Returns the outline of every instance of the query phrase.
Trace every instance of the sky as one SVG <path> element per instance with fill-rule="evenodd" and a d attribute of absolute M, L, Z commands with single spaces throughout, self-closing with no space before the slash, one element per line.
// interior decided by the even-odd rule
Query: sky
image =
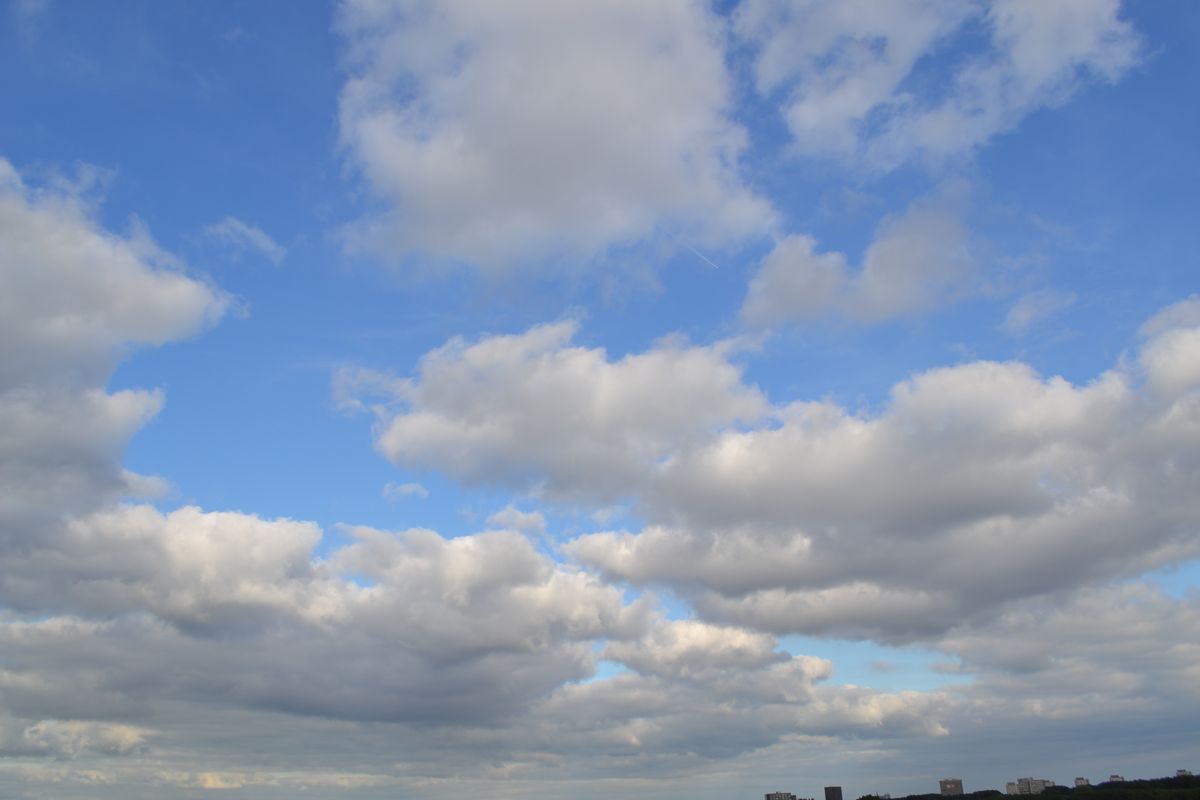
<path fill-rule="evenodd" d="M 952 775 L 976 791 L 1022 777 L 1152 777 L 1200 767 L 1200 226 L 1199 5 L 1183 0 L 725 0 L 292 1 L 10 0 L 0 11 L 0 795 L 25 800 L 60 798 L 736 798 L 772 791 L 927 792 Z"/>

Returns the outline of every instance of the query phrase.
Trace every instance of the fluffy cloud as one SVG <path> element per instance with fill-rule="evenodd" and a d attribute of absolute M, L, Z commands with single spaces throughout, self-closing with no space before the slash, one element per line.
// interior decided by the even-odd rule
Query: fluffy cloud
<path fill-rule="evenodd" d="M 742 384 L 739 370 L 728 359 L 734 345 L 692 346 L 677 340 L 664 340 L 648 351 L 610 362 L 604 350 L 571 345 L 578 324 L 563 322 L 536 327 L 520 335 L 492 336 L 471 344 L 457 339 L 423 357 L 416 380 L 404 381 L 370 380 L 366 382 L 389 393 L 385 398 L 402 404 L 400 411 L 381 405 L 377 447 L 395 463 L 437 468 L 467 483 L 503 485 L 522 490 L 541 488 L 550 496 L 615 499 L 632 490 L 657 462 L 689 442 L 705 438 L 713 428 L 762 416 L 767 405 L 758 391 Z"/>
<path fill-rule="evenodd" d="M 546 527 L 546 520 L 542 513 L 537 511 L 525 512 L 510 505 L 488 517 L 488 524 L 507 529 L 537 534 L 545 533 Z"/>
<path fill-rule="evenodd" d="M 220 293 L 189 276 L 137 226 L 128 238 L 100 229 L 89 215 L 85 201 L 69 191 L 29 188 L 9 163 L 0 158 L 0 541 L 8 543 L 36 535 L 42 526 L 62 514 L 89 510 L 121 493 L 137 492 L 147 484 L 119 467 L 119 457 L 131 435 L 160 408 L 162 397 L 154 391 L 128 390 L 109 394 L 103 387 L 120 356 L 131 346 L 159 344 L 189 335 L 219 317 L 227 303 Z"/>
<path fill-rule="evenodd" d="M 9 717 L 9 754 L 28 757 L 134 754 L 177 770 L 183 764 L 170 752 L 195 734 L 196 719 L 220 716 L 223 730 L 236 717 L 246 736 L 289 737 L 274 712 L 290 714 L 285 730 L 328 731 L 332 719 L 354 724 L 338 735 L 377 750 L 381 741 L 362 724 L 387 723 L 416 771 L 479 770 L 478 759 L 508 761 L 519 774 L 553 775 L 568 757 L 597 774 L 617 766 L 651 775 L 767 747 L 802 732 L 889 737 L 938 733 L 938 697 L 819 686 L 831 673 L 829 661 L 783 652 L 773 637 L 732 627 L 653 617 L 649 600 L 628 604 L 619 589 L 538 553 L 524 537 L 504 531 L 447 539 L 425 529 L 394 533 L 362 528 L 350 530 L 352 542 L 317 560 L 310 550 L 317 532 L 308 524 L 186 509 L 168 515 L 130 506 L 92 522 L 79 551 L 61 553 L 61 561 L 84 576 L 73 589 L 44 557 L 5 567 L 44 579 L 47 609 L 59 608 L 58 615 L 0 619 L 0 647 L 6 653 L 0 688 Z M 274 756 L 285 764 L 311 757 L 312 742 L 299 739 Z M 599 659 L 621 662 L 630 672 L 591 681 Z M 303 768 L 317 772 L 347 758 L 334 752 Z M 404 775 L 388 768 L 380 780 L 392 786 Z M 122 720 L 154 718 L 154 732 Z M 446 748 L 464 752 L 464 762 L 445 762 Z"/>
<path fill-rule="evenodd" d="M 0 386 L 44 382 L 92 385 L 107 378 L 107 372 L 127 345 L 156 345 L 189 335 L 221 315 L 226 303 L 216 291 L 174 269 L 174 261 L 139 228 L 125 238 L 100 229 L 88 216 L 86 203 L 74 194 L 27 187 L 10 163 L 0 160 L 0 288 Z"/>
<path fill-rule="evenodd" d="M 566 685 L 532 711 L 528 732 L 505 731 L 505 737 L 525 748 L 522 759 L 543 759 L 564 751 L 579 754 L 571 769 L 600 777 L 614 769 L 652 774 L 675 774 L 703 768 L 710 759 L 727 759 L 813 732 L 878 737 L 938 734 L 939 698 L 932 695 L 882 693 L 850 687 L 821 685 L 833 670 L 828 660 L 785 653 L 772 636 L 690 620 L 659 620 L 642 637 L 608 644 L 603 657 L 623 663 L 630 671 L 605 680 Z"/>
<path fill-rule="evenodd" d="M 773 637 L 736 628 L 716 626 L 693 620 L 663 622 L 653 630 L 651 635 L 637 642 L 615 643 L 606 648 L 606 657 L 619 661 L 643 674 L 683 677 L 699 676 L 714 670 L 740 672 L 745 669 L 756 669 L 791 661 L 786 654 L 777 651 L 777 643 Z M 829 677 L 830 665 L 818 659 L 799 659 L 800 671 L 810 679 Z"/>
<path fill-rule="evenodd" d="M 699 623 L 656 619 L 651 597 L 631 601 L 595 575 L 551 560 L 516 530 L 542 531 L 543 515 L 507 507 L 491 521 L 506 528 L 448 540 L 433 531 L 347 528 L 335 547 L 314 523 L 184 507 L 169 512 L 116 500 L 146 482 L 120 470 L 120 454 L 129 438 L 163 403 L 159 392 L 106 392 L 103 383 L 127 349 L 185 336 L 214 319 L 225 305 L 221 294 L 188 277 L 141 233 L 122 239 L 98 228 L 76 196 L 31 191 L 7 168 L 0 214 L 8 338 L 0 352 L 0 454 L 5 491 L 0 546 L 0 753 L 24 769 L 45 758 L 79 765 L 36 772 L 41 778 L 94 786 L 297 787 L 299 778 L 260 772 L 205 739 L 206 724 L 281 744 L 275 761 L 313 774 L 313 784 L 344 787 L 403 783 L 397 769 L 384 776 L 313 764 L 312 735 L 329 761 L 330 728 L 380 747 L 365 725 L 393 725 L 421 775 L 462 765 L 441 764 L 448 749 L 544 766 L 570 752 L 604 754 L 591 763 L 637 762 L 644 771 L 768 746 L 795 732 L 828 670 L 827 662 L 783 653 L 769 636 Z M 568 390 L 577 402 L 526 465 L 535 477 L 568 464 L 555 451 L 565 441 L 585 470 L 600 469 L 619 488 L 668 453 L 716 428 L 764 413 L 765 402 L 727 359 L 731 346 L 697 347 L 666 340 L 649 353 L 610 362 L 603 351 L 571 346 L 572 322 L 470 344 L 454 342 L 423 360 L 421 381 L 382 381 L 410 410 L 436 422 L 430 434 L 388 416 L 381 432 L 401 452 L 424 456 L 450 440 L 464 453 L 496 440 L 495 460 L 532 430 L 519 417 L 538 405 L 552 412 Z M 490 392 L 448 409 L 468 386 L 494 389 L 490 381 L 507 375 L 512 429 L 492 413 Z M 629 674 L 592 680 L 600 659 L 628 662 Z M 180 752 L 205 752 L 230 768 L 206 771 Z M 879 701 L 865 696 L 847 705 L 847 730 L 860 728 L 854 710 Z M 499 439 L 475 437 L 482 418 L 498 421 Z M 696 725 L 723 728 L 695 741 Z M 693 413 L 680 419 L 675 409 L 687 401 Z M 563 480 L 564 494 L 584 488 Z M 378 751 L 375 764 L 395 757 Z"/>
<path fill-rule="evenodd" d="M 575 555 L 617 577 L 640 583 L 665 583 L 685 588 L 709 618 L 776 631 L 798 631 L 901 640 L 926 638 L 1013 600 L 1057 591 L 1115 575 L 1129 575 L 1200 554 L 1189 487 L 1196 477 L 1198 373 L 1189 365 L 1196 346 L 1195 329 L 1176 329 L 1147 343 L 1133 372 L 1110 372 L 1085 387 L 1042 378 L 1021 364 L 976 363 L 926 372 L 894 388 L 889 409 L 874 418 L 856 416 L 828 403 L 795 404 L 780 410 L 776 427 L 723 433 L 701 447 L 682 452 L 666 464 L 647 496 L 647 507 L 677 518 L 680 526 L 653 526 L 640 533 L 604 533 L 581 537 L 568 547 Z"/>
<path fill-rule="evenodd" d="M 886 408 L 874 415 L 855 414 L 827 400 L 769 407 L 760 393 L 744 383 L 722 349 L 667 344 L 611 362 L 602 351 L 569 345 L 574 326 L 565 323 L 469 344 L 456 341 L 427 355 L 414 379 L 376 382 L 396 390 L 403 408 L 380 407 L 379 448 L 404 466 L 441 469 L 462 480 L 543 492 L 546 497 L 601 503 L 625 495 L 652 524 L 640 533 L 614 532 L 586 535 L 566 545 L 568 552 L 615 579 L 680 588 L 709 619 L 778 632 L 802 632 L 906 641 L 936 636 L 962 620 L 988 616 L 1011 601 L 1154 568 L 1200 555 L 1191 485 L 1196 480 L 1198 333 L 1187 326 L 1161 330 L 1120 366 L 1083 385 L 1039 375 L 1023 363 L 979 362 L 929 370 L 895 386 Z"/>
<path fill-rule="evenodd" d="M 939 159 L 969 153 L 997 135 L 1012 130 L 1032 111 L 1064 102 L 1086 78 L 1115 81 L 1139 59 L 1140 41 L 1130 25 L 1118 17 L 1119 0 L 1042 3 L 1035 0 L 999 0 L 989 3 L 951 3 L 917 0 L 888 4 L 884 10 L 869 2 L 822 2 L 818 0 L 748 0 L 738 8 L 735 28 L 742 39 L 756 48 L 755 75 L 760 93 L 782 97 L 783 113 L 798 151 L 810 154 L 835 154 L 887 169 L 913 157 Z M 946 87 L 923 79 L 921 60 L 944 55 L 961 61 Z M 988 33 L 989 42 L 982 52 L 963 51 L 965 38 L 957 34 L 968 23 L 979 23 Z"/>
<path fill-rule="evenodd" d="M 645 623 L 645 604 L 626 605 L 620 591 L 580 572 L 556 566 L 516 533 L 496 532 L 449 540 L 422 529 L 395 534 L 355 528 L 354 541 L 320 562 L 312 556 L 321 532 L 310 524 L 185 508 L 167 515 L 144 507 L 127 507 L 73 523 L 75 538 L 4 564 L 9 587 L 25 588 L 23 606 L 60 614 L 42 622 L 9 622 L 1 632 L 7 656 L 3 684 L 6 706 L 20 713 L 72 718 L 97 713 L 97 699 L 108 697 L 113 710 L 128 714 L 140 701 L 185 697 L 237 703 L 247 707 L 344 718 L 420 722 L 477 722 L 517 712 L 567 681 L 588 677 L 594 669 L 593 640 L 637 636 Z M 133 680 L 129 658 L 136 653 L 141 663 Z"/>
<path fill-rule="evenodd" d="M 971 239 L 958 214 L 945 199 L 914 203 L 902 216 L 884 221 L 864 254 L 862 268 L 852 271 L 843 252 L 819 252 L 812 236 L 794 235 L 781 239 L 769 253 L 750 282 L 741 313 L 743 320 L 755 325 L 771 325 L 795 319 L 809 319 L 833 315 L 867 323 L 922 312 L 975 290 L 970 284 L 977 266 Z"/>
<path fill-rule="evenodd" d="M 181 626 L 197 629 L 250 626 L 266 611 L 286 611 L 318 620 L 337 613 L 335 599 L 312 594 L 307 584 L 313 579 L 310 554 L 322 535 L 312 523 L 261 520 L 253 516 L 231 513 L 206 513 L 189 506 L 165 515 L 147 506 L 123 506 L 67 520 L 60 531 L 48 533 L 5 559 L 0 589 L 11 606 L 35 610 L 78 611 L 99 616 L 147 611 Z"/>
<path fill-rule="evenodd" d="M 1143 337 L 1152 337 L 1172 329 L 1200 327 L 1200 295 L 1192 295 L 1187 298 L 1172 304 L 1154 315 L 1141 326 L 1138 333 Z"/>
<path fill-rule="evenodd" d="M 800 151 L 854 155 L 861 125 L 873 110 L 891 105 L 902 84 L 920 58 L 978 9 L 969 4 L 909 0 L 880 6 L 869 1 L 831 2 L 796 0 L 749 0 L 738 5 L 734 29 L 742 39 L 758 47 L 754 68 L 757 89 L 764 95 L 784 94 L 782 112 Z"/>
<path fill-rule="evenodd" d="M 341 132 L 346 151 L 386 209 L 352 230 L 352 242 L 396 253 L 416 252 L 493 267 L 566 255 L 585 258 L 654 237 L 664 229 L 698 242 L 715 243 L 764 230 L 773 218 L 769 205 L 742 185 L 737 166 L 747 135 L 729 116 L 731 82 L 725 67 L 721 22 L 701 4 L 684 0 L 648 4 L 634 1 L 563 4 L 533 0 L 498 6 L 450 0 L 443 2 L 348 2 L 338 18 L 349 49 L 350 76 L 341 94 Z"/>

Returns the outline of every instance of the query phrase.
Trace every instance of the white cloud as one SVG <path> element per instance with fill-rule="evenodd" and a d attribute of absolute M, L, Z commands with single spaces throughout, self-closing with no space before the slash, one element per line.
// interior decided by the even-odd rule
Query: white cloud
<path fill-rule="evenodd" d="M 438 469 L 464 482 L 542 493 L 544 498 L 597 505 L 625 497 L 649 524 L 642 531 L 589 534 L 564 545 L 568 553 L 616 580 L 675 588 L 710 620 L 782 633 L 799 632 L 904 641 L 927 640 L 966 619 L 987 618 L 1009 603 L 1200 556 L 1190 485 L 1197 471 L 1188 449 L 1197 445 L 1200 334 L 1189 328 L 1171 328 L 1144 342 L 1136 356 L 1084 385 L 1041 375 L 1022 363 L 975 362 L 923 372 L 895 386 L 889 403 L 876 414 L 855 414 L 827 400 L 771 406 L 730 361 L 730 346 L 692 347 L 669 341 L 613 361 L 603 351 L 571 345 L 576 325 L 561 323 L 470 343 L 455 340 L 425 356 L 414 378 L 384 381 L 393 403 L 378 405 L 377 447 L 403 467 Z"/>
<path fill-rule="evenodd" d="M 1119 0 L 1072 0 L 1047 4 L 1036 0 L 998 0 L 988 3 L 950 3 L 922 0 L 889 4 L 882 9 L 871 2 L 826 2 L 803 0 L 749 0 L 738 9 L 735 30 L 757 49 L 755 72 L 760 93 L 783 96 L 783 113 L 797 150 L 808 154 L 834 154 L 887 169 L 914 157 L 936 160 L 968 154 L 994 137 L 1016 128 L 1029 113 L 1066 102 L 1086 79 L 1117 80 L 1138 61 L 1142 44 L 1130 25 L 1119 18 Z M 955 58 L 961 66 L 952 67 L 949 86 L 925 80 L 922 64 L 931 57 Z M 971 50 L 960 30 L 968 22 L 984 26 L 990 40 L 982 51 Z"/>
<path fill-rule="evenodd" d="M 628 666 L 633 671 L 604 681 L 565 686 L 536 710 L 533 742 L 541 750 L 567 749 L 579 755 L 573 763 L 600 775 L 622 764 L 626 771 L 694 772 L 711 759 L 724 760 L 812 732 L 884 738 L 936 732 L 936 698 L 916 694 L 900 695 L 819 684 L 830 676 L 832 665 L 824 659 L 792 655 L 778 649 L 774 637 L 690 620 L 658 620 L 642 638 L 609 644 L 603 654 Z"/>
<path fill-rule="evenodd" d="M 678 340 L 663 340 L 646 352 L 610 361 L 604 351 L 570 344 L 578 325 L 562 322 L 533 328 L 520 335 L 493 336 L 471 343 L 456 339 L 422 357 L 417 379 L 390 383 L 393 399 L 405 406 L 398 412 L 380 406 L 377 446 L 394 463 L 430 466 L 468 483 L 490 483 L 525 489 L 540 489 L 553 496 L 618 497 L 627 492 L 662 459 L 686 443 L 703 437 L 715 426 L 757 418 L 767 409 L 760 393 L 741 384 L 739 369 L 726 359 L 733 345 L 691 346 Z"/>
<path fill-rule="evenodd" d="M 121 238 L 101 229 L 73 196 L 28 190 L 3 161 L 0 168 L 0 398 L 0 756 L 0 792 L 23 779 L 33 759 L 60 760 L 38 774 L 78 794 L 128 796 L 128 786 L 299 793 L 303 787 L 456 796 L 473 782 L 502 776 L 521 797 L 558 792 L 557 778 L 672 775 L 698 781 L 754 757 L 787 759 L 845 737 L 897 760 L 923 748 L 947 750 L 989 724 L 1024 743 L 1052 738 L 1041 725 L 1119 721 L 1121 737 L 1163 726 L 1177 736 L 1195 725 L 1198 685 L 1196 599 L 1172 600 L 1146 587 L 1085 587 L 1200 554 L 1194 492 L 1200 464 L 1200 334 L 1191 298 L 1153 318 L 1135 355 L 1086 386 L 1039 375 L 1025 365 L 984 362 L 928 371 L 898 385 L 882 412 L 856 415 L 830 401 L 773 406 L 732 361 L 737 343 L 696 346 L 671 338 L 623 358 L 575 342 L 579 327 L 569 321 L 435 349 L 409 379 L 344 372 L 347 407 L 365 390 L 380 393 L 378 447 L 399 463 L 439 469 L 457 478 L 595 504 L 626 496 L 652 524 L 640 531 L 581 536 L 566 548 L 595 574 L 546 558 L 523 534 L 545 531 L 545 516 L 508 505 L 487 520 L 501 529 L 449 539 L 432 531 L 346 528 L 349 545 L 331 546 L 315 523 L 185 507 L 172 511 L 113 503 L 119 495 L 153 486 L 119 468 L 124 444 L 164 402 L 159 392 L 104 390 L 114 364 L 128 348 L 185 337 L 221 314 L 222 295 L 186 275 L 140 233 Z M 831 303 L 840 314 L 877 318 L 952 296 L 964 271 L 933 270 L 912 239 L 953 241 L 954 225 L 913 212 L 884 229 L 856 275 L 830 254 L 838 279 Z M 961 691 L 889 692 L 829 684 L 831 662 L 782 650 L 771 630 L 933 643 L 978 677 Z M 651 595 L 630 603 L 617 580 L 675 589 L 703 618 L 670 621 L 654 615 Z M 596 680 L 599 660 L 618 661 L 630 672 Z M 421 496 L 420 484 L 388 484 L 385 495 Z"/>
<path fill-rule="evenodd" d="M 1139 335 L 1143 337 L 1152 337 L 1173 329 L 1184 328 L 1200 327 L 1200 295 L 1192 295 L 1184 299 L 1170 305 L 1153 315 L 1139 330 Z"/>
<path fill-rule="evenodd" d="M 130 437 L 164 402 L 158 392 L 134 390 L 107 393 L 102 389 L 118 359 L 132 346 L 160 344 L 189 335 L 216 320 L 228 305 L 224 295 L 183 273 L 174 259 L 158 247 L 139 226 L 125 238 L 101 229 L 89 215 L 86 203 L 73 188 L 34 188 L 26 186 L 12 165 L 0 158 L 0 541 L 35 538 L 46 524 L 64 514 L 89 510 L 123 493 L 136 493 L 149 487 L 147 481 L 120 468 L 119 457 Z"/>
<path fill-rule="evenodd" d="M 0 158 L 0 289 L 0 385 L 8 386 L 39 381 L 61 383 L 64 379 L 89 385 L 103 379 L 126 345 L 155 345 L 187 336 L 219 317 L 227 305 L 223 295 L 174 268 L 174 262 L 139 229 L 124 238 L 97 227 L 79 196 L 26 187 L 12 165 Z"/>
<path fill-rule="evenodd" d="M 748 668 L 756 669 L 790 661 L 786 653 L 779 652 L 774 637 L 737 628 L 716 626 L 693 620 L 662 622 L 648 636 L 639 641 L 614 643 L 605 649 L 606 657 L 619 661 L 641 673 L 677 677 L 695 676 L 713 670 L 740 672 Z M 827 678 L 831 671 L 830 663 L 819 659 L 801 660 L 806 677 L 805 694 L 811 688 L 808 684 L 815 679 Z"/>
<path fill-rule="evenodd" d="M 272 753 L 293 766 L 291 778 L 239 771 L 235 761 L 218 775 L 250 785 L 288 785 L 297 771 L 316 771 L 337 754 L 311 752 L 311 742 L 328 740 L 330 720 L 393 722 L 386 752 L 365 729 L 341 727 L 341 736 L 373 750 L 355 755 L 385 764 L 397 741 L 416 770 L 479 770 L 471 760 L 528 762 L 520 774 L 554 773 L 565 754 L 577 755 L 585 770 L 670 771 L 682 752 L 703 763 L 775 744 L 801 730 L 836 730 L 850 735 L 893 736 L 929 729 L 928 699 L 816 686 L 832 669 L 827 661 L 781 652 L 772 636 L 699 622 L 653 619 L 646 601 L 628 604 L 619 589 L 538 554 L 523 536 L 504 531 L 448 539 L 423 529 L 393 533 L 361 528 L 350 531 L 355 541 L 316 560 L 312 554 L 320 534 L 312 524 L 185 508 L 165 515 L 146 507 L 127 507 L 76 521 L 70 541 L 48 544 L 31 559 L 6 561 L 5 571 L 28 576 L 27 604 L 60 613 L 28 620 L 0 619 L 0 645 L 7 656 L 0 684 L 13 719 L 9 726 L 26 756 L 149 752 L 160 772 L 178 773 L 180 785 L 201 785 L 203 756 L 179 758 L 197 724 L 216 719 L 233 736 L 287 740 L 292 731 L 327 731 L 290 753 Z M 154 734 L 126 724 L 70 721 L 100 715 L 118 719 L 147 714 L 152 708 L 157 724 Z M 585 684 L 600 657 L 622 661 L 634 672 Z M 353 785 L 394 785 L 399 778 L 391 768 L 383 776 L 361 776 Z M 450 744 L 467 751 L 462 764 L 444 759 Z"/>
<path fill-rule="evenodd" d="M 871 112 L 897 104 L 901 84 L 925 55 L 978 9 L 972 3 L 942 3 L 925 0 L 904 0 L 881 5 L 865 0 L 830 2 L 799 0 L 748 0 L 739 5 L 735 14 L 735 32 L 758 48 L 754 66 L 757 88 L 764 95 L 784 94 L 782 112 L 800 152 L 855 156 L 861 127 Z"/>
<path fill-rule="evenodd" d="M 252 251 L 275 265 L 280 264 L 286 255 L 287 250 L 259 228 L 232 217 L 226 217 L 219 222 L 204 229 L 206 235 L 238 251 Z"/>
<path fill-rule="evenodd" d="M 989 615 L 1015 599 L 1053 593 L 1116 575 L 1131 575 L 1200 555 L 1199 524 L 1188 488 L 1196 476 L 1197 431 L 1200 337 L 1193 329 L 1172 330 L 1148 342 L 1129 371 L 1110 371 L 1088 385 L 1075 386 L 1060 378 L 1043 378 L 1022 364 L 977 363 L 928 371 L 895 387 L 889 408 L 874 417 L 856 416 L 830 403 L 799 403 L 777 409 L 774 424 L 743 430 L 727 429 L 672 455 L 639 491 L 642 514 L 664 522 L 637 533 L 613 532 L 581 536 L 566 550 L 615 579 L 677 588 L 709 619 L 778 632 L 800 632 L 908 641 L 926 639 L 967 619 Z"/>
<path fill-rule="evenodd" d="M 670 233 L 710 246 L 767 229 L 774 218 L 769 204 L 743 185 L 737 168 L 747 135 L 731 118 L 730 80 L 725 67 L 721 21 L 703 5 L 685 0 L 651 3 L 599 0 L 570 4 L 530 0 L 500 6 L 448 0 L 441 2 L 348 2 L 338 18 L 349 52 L 350 76 L 341 94 L 341 134 L 347 154 L 385 208 L 350 230 L 351 243 L 401 256 L 412 252 L 494 268 L 563 257 L 587 258 Z"/>
<path fill-rule="evenodd" d="M 149 507 L 131 505 L 73 520 L 66 536 L 40 542 L 26 553 L 7 552 L 3 564 L 4 589 L 11 606 L 37 612 L 41 619 L 0 624 L 7 659 L 0 683 L 10 710 L 70 719 L 86 716 L 107 693 L 113 711 L 128 714 L 148 697 L 167 702 L 182 698 L 233 701 L 244 707 L 341 718 L 475 723 L 516 714 L 566 681 L 589 677 L 595 666 L 592 641 L 636 636 L 645 626 L 645 603 L 626 604 L 621 592 L 584 573 L 554 564 L 517 533 L 493 532 L 447 540 L 425 529 L 394 533 L 361 528 L 350 530 L 354 541 L 319 560 L 313 556 L 322 532 L 310 523 L 184 508 L 165 515 Z M 284 675 L 277 670 L 283 661 L 294 665 Z"/>
<path fill-rule="evenodd" d="M 1179 403 L 1186 408 L 1186 399 L 1189 393 L 1193 393 L 1200 380 L 1200 327 L 1169 329 L 1147 342 L 1140 354 L 1140 362 L 1144 369 L 1147 380 L 1152 387 L 1171 397 L 1184 395 L 1184 400 Z"/>
<path fill-rule="evenodd" d="M 220 773 L 249 785 L 288 785 L 307 774 L 329 786 L 403 786 L 405 778 L 482 780 L 504 762 L 508 778 L 553 779 L 563 770 L 600 776 L 620 765 L 625 775 L 661 775 L 693 770 L 808 733 L 890 738 L 937 732 L 938 698 L 818 685 L 831 673 L 829 661 L 781 652 L 770 636 L 689 621 L 649 620 L 637 609 L 620 610 L 620 592 L 555 566 L 515 544 L 519 536 L 486 534 L 449 541 L 423 531 L 395 535 L 361 531 L 368 551 L 349 555 L 354 567 L 383 555 L 376 591 L 361 593 L 356 611 L 337 626 L 295 628 L 285 615 L 257 631 L 189 636 L 138 616 L 92 623 L 69 617 L 0 626 L 8 667 L 0 676 L 7 702 L 21 714 L 53 708 L 65 714 L 108 696 L 110 717 L 155 712 L 154 733 L 123 725 L 95 725 L 91 751 L 114 755 L 128 751 L 178 785 L 193 785 L 214 756 L 226 752 Z M 15 735 L 34 727 L 43 739 L 62 743 L 55 753 L 82 752 L 83 725 L 13 721 L 7 726 Z M 612 678 L 580 682 L 594 664 L 593 639 L 608 638 L 603 657 L 625 660 L 633 671 Z M 261 740 L 249 764 L 227 753 Z M 334 780 L 348 759 L 369 769 Z M 387 737 L 356 723 L 389 721 Z M 201 732 L 219 725 L 222 751 Z"/>
<path fill-rule="evenodd" d="M 540 534 L 546 531 L 546 521 L 544 515 L 539 511 L 524 512 L 510 505 L 488 516 L 488 524 L 496 527 L 533 534 Z"/>
<path fill-rule="evenodd" d="M 922 312 L 979 290 L 974 284 L 978 265 L 969 234 L 948 197 L 915 202 L 901 216 L 883 221 L 864 254 L 861 268 L 852 270 L 843 252 L 819 252 L 812 236 L 791 235 L 778 242 L 751 279 L 740 315 L 746 322 L 757 325 L 771 325 L 797 319 L 810 319 L 833 315 L 869 323 Z"/>

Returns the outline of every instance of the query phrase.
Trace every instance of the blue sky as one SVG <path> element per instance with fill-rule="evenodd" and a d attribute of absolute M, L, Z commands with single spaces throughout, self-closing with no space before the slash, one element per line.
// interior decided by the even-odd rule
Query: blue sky
<path fill-rule="evenodd" d="M 440 797 L 472 790 L 526 797 L 724 796 L 843 783 L 851 793 L 927 791 L 948 773 L 982 789 L 1025 774 L 1167 774 L 1194 750 L 1200 525 L 1192 500 L 1200 473 L 1200 304 L 1196 291 L 1200 108 L 1193 100 L 1200 12 L 1188 3 L 742 0 L 736 3 L 214 2 L 194 5 L 11 0 L 0 24 L 0 490 L 0 708 L 0 786 L 14 796 L 192 797 L 208 788 L 237 796 Z M 1137 746 L 1095 733 L 1120 724 Z"/>

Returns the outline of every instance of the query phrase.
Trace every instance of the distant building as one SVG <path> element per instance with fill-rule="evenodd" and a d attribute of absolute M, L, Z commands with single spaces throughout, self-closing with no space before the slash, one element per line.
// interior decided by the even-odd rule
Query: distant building
<path fill-rule="evenodd" d="M 1010 795 L 1032 795 L 1041 794 L 1045 789 L 1056 785 L 1053 780 L 1045 779 L 1030 778 L 1021 778 L 1014 782 L 1008 782 L 1006 785 L 1006 793 Z"/>
<path fill-rule="evenodd" d="M 1185 769 L 1178 769 L 1176 773 L 1176 777 L 1192 777 L 1193 773 L 1189 770 Z"/>
<path fill-rule="evenodd" d="M 842 787 L 838 786 L 826 786 L 824 789 L 824 796 L 825 800 L 843 800 L 842 791 Z"/>
<path fill-rule="evenodd" d="M 786 792 L 772 792 L 764 795 L 765 800 L 798 800 L 797 796 L 794 794 Z"/>
<path fill-rule="evenodd" d="M 1109 778 L 1109 782 L 1115 782 L 1122 783 L 1127 780 L 1122 776 L 1117 774 L 1112 774 Z"/>
<path fill-rule="evenodd" d="M 964 794 L 963 781 L 959 778 L 947 778 L 939 780 L 939 787 L 941 796 L 960 796 Z"/>
<path fill-rule="evenodd" d="M 1076 777 L 1074 780 L 1074 784 L 1076 788 L 1083 787 L 1087 787 L 1091 786 L 1089 779 L 1084 777 Z"/>

